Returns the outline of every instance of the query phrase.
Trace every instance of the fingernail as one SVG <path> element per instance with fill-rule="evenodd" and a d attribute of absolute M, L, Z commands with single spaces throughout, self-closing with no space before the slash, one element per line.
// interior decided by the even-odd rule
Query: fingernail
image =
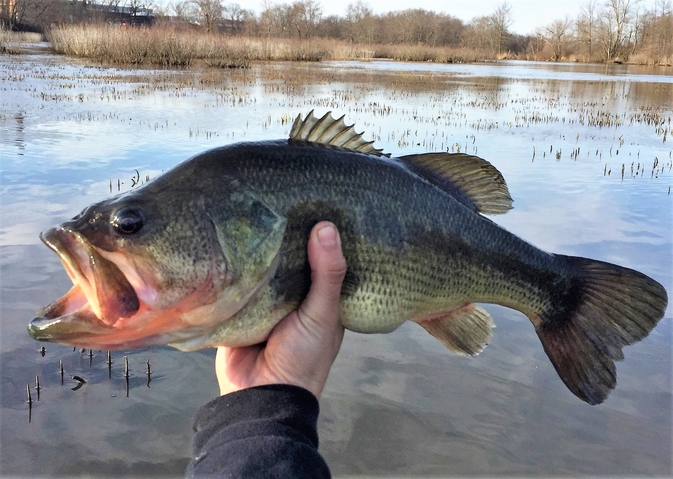
<path fill-rule="evenodd" d="M 335 246 L 337 243 L 337 232 L 335 227 L 331 225 L 327 225 L 319 230 L 317 233 L 318 239 L 321 245 L 329 247 Z"/>

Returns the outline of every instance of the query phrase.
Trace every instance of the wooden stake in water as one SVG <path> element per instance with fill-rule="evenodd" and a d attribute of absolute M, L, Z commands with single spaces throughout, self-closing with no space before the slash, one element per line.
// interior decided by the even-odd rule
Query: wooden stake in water
<path fill-rule="evenodd" d="M 32 405 L 32 398 L 29 384 L 27 382 L 26 388 L 27 396 L 28 400 L 27 401 L 29 405 Z"/>
<path fill-rule="evenodd" d="M 125 366 L 125 368 L 124 375 L 127 380 L 129 377 L 128 356 L 124 356 Z"/>
<path fill-rule="evenodd" d="M 61 380 L 61 385 L 65 384 L 64 383 L 64 372 L 62 359 L 59 359 L 59 364 Z"/>

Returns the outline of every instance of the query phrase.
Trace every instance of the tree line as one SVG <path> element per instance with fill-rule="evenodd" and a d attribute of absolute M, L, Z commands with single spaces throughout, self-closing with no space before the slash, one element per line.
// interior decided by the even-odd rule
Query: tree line
<path fill-rule="evenodd" d="M 348 4 L 343 15 L 324 15 L 320 0 L 297 0 L 280 4 L 265 0 L 259 13 L 243 8 L 239 3 L 227 3 L 222 0 L 174 0 L 168 4 L 153 4 L 151 0 L 0 0 L 0 6 L 11 4 L 21 14 L 8 19 L 6 8 L 0 8 L 6 23 L 33 24 L 43 28 L 53 22 L 76 22 L 85 20 L 87 2 L 126 4 L 153 9 L 158 22 L 188 25 L 208 32 L 264 38 L 329 38 L 365 45 L 419 45 L 431 47 L 470 48 L 484 53 L 485 57 L 561 61 L 610 62 L 633 61 L 666 64 L 673 63 L 673 0 L 655 0 L 654 5 L 644 5 L 642 0 L 586 0 L 574 16 L 567 15 L 524 35 L 512 33 L 513 7 L 505 1 L 488 14 L 465 21 L 447 13 L 439 13 L 422 9 L 409 9 L 378 14 L 363 0 Z"/>

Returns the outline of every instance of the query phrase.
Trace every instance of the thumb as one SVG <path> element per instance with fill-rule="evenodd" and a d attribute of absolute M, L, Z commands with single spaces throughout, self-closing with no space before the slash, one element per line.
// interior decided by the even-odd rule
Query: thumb
<path fill-rule="evenodd" d="M 312 230 L 308 245 L 308 255 L 312 273 L 311 287 L 306 299 L 300 308 L 303 314 L 302 320 L 318 323 L 313 326 L 332 326 L 338 324 L 341 286 L 347 269 L 346 262 L 342 252 L 340 239 L 337 229 L 331 222 L 320 222 Z"/>

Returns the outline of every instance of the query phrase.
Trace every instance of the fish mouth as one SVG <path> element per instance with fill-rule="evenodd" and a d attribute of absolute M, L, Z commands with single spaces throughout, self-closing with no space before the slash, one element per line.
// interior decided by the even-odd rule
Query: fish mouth
<path fill-rule="evenodd" d="M 51 228 L 40 235 L 41 240 L 58 255 L 73 284 L 72 288 L 63 296 L 37 312 L 37 316 L 30 323 L 28 327 L 29 333 L 34 339 L 44 341 L 56 341 L 72 344 L 72 340 L 86 336 L 109 333 L 117 323 L 136 314 L 140 308 L 140 301 L 133 287 L 119 268 L 112 262 L 104 258 L 88 240 L 77 232 L 65 227 Z"/>

